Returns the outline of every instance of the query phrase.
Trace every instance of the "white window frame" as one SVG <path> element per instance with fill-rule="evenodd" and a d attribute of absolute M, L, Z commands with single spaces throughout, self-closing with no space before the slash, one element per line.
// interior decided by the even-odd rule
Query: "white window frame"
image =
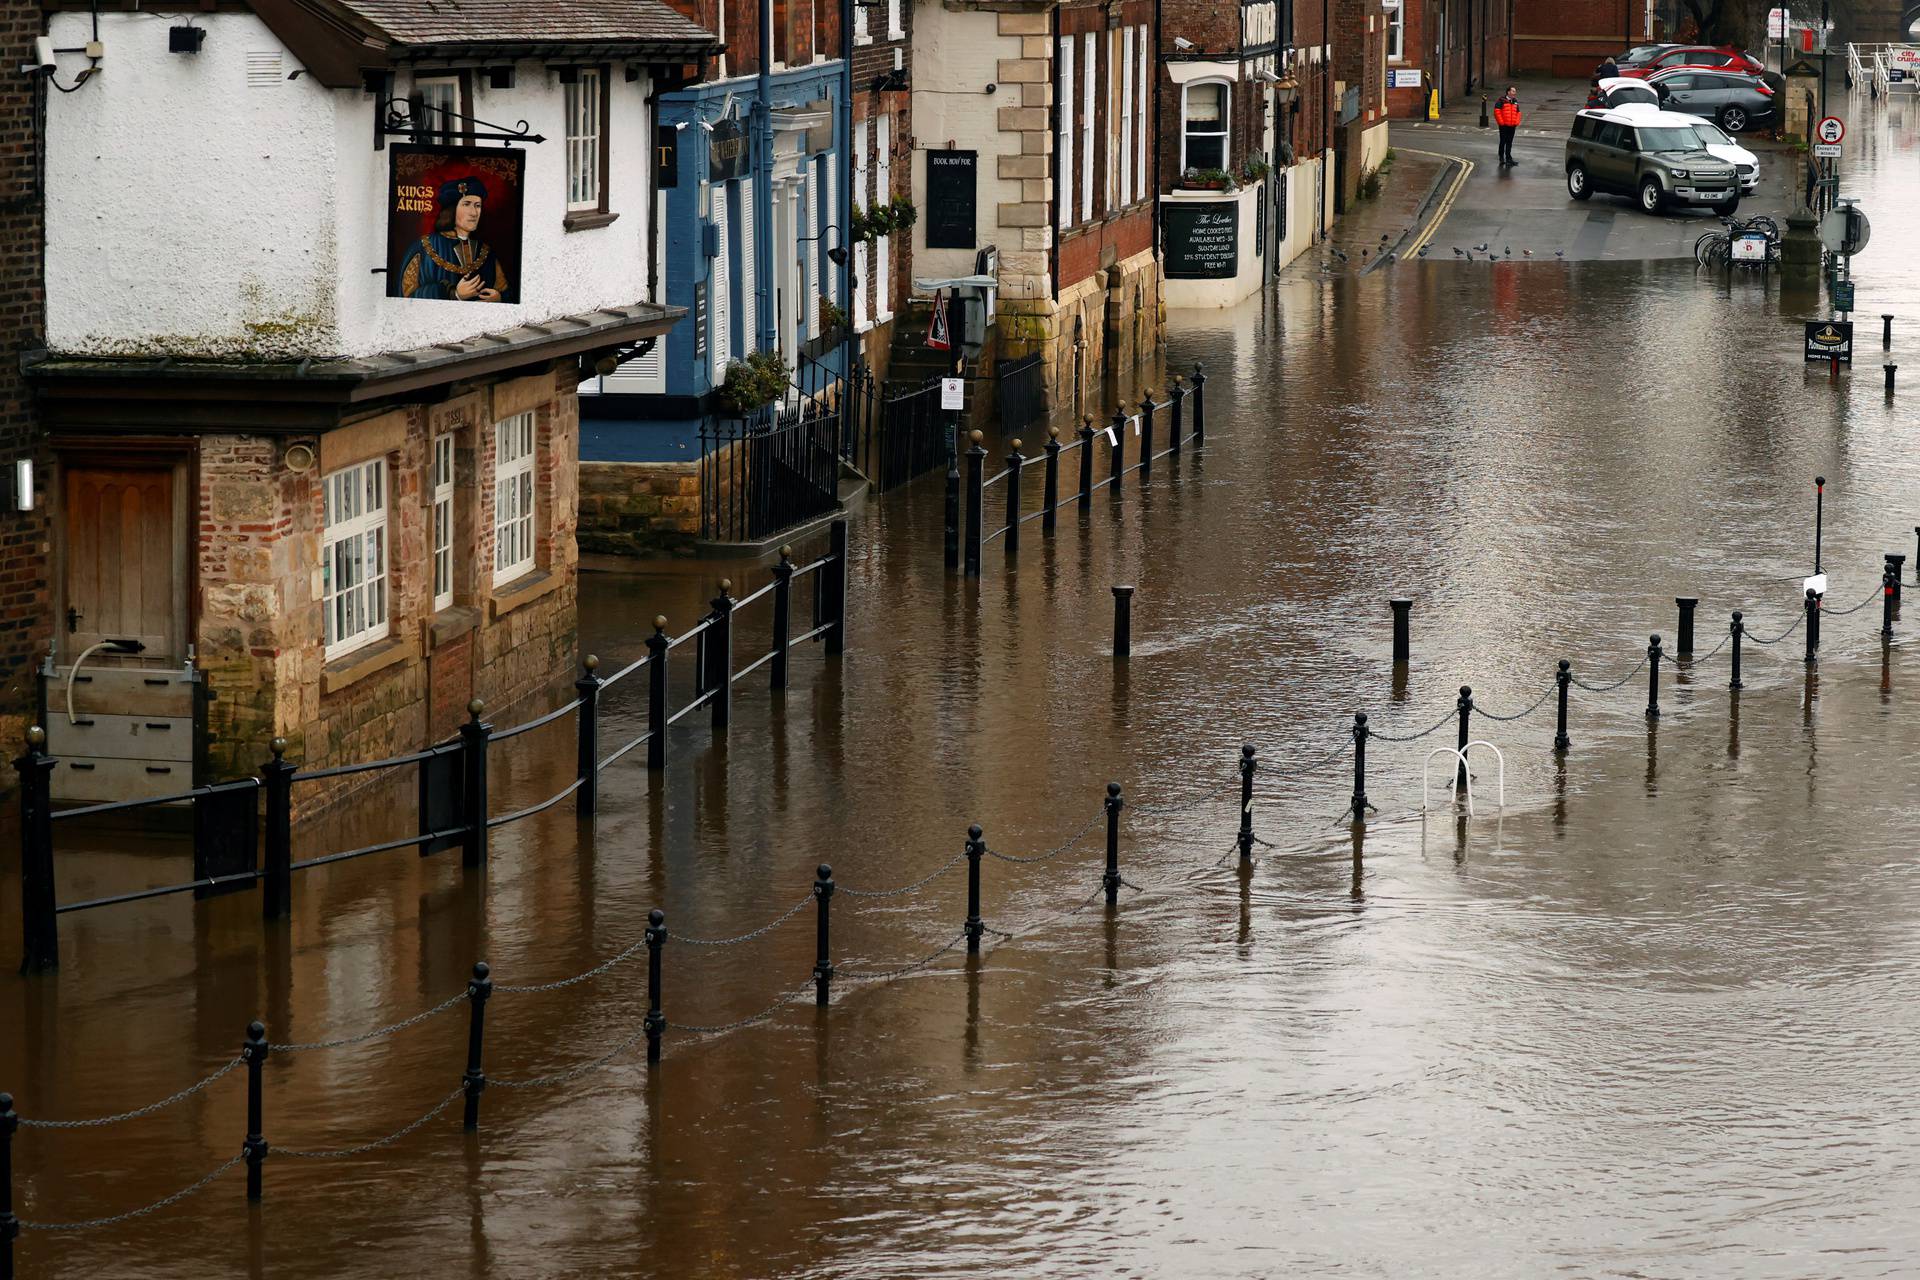
<path fill-rule="evenodd" d="M 1073 159 L 1073 126 L 1074 43 L 1069 35 L 1058 38 L 1057 63 L 1057 90 L 1055 95 L 1057 122 L 1055 154 L 1056 178 L 1056 226 L 1063 231 L 1074 225 L 1072 189 Z"/>
<path fill-rule="evenodd" d="M 890 42 L 903 39 L 905 35 L 902 19 L 902 7 L 901 0 L 888 0 L 887 11 L 888 21 L 887 38 Z"/>
<path fill-rule="evenodd" d="M 867 332 L 872 326 L 869 317 L 868 299 L 871 280 L 868 268 L 870 258 L 868 242 L 861 238 L 853 245 L 854 292 L 850 311 L 855 333 Z M 855 123 L 853 155 L 853 203 L 855 208 L 866 210 L 872 208 L 868 158 L 869 123 L 863 119 Z"/>
<path fill-rule="evenodd" d="M 451 608 L 454 602 L 455 480 L 455 437 L 451 432 L 433 437 L 430 455 L 430 529 L 432 541 L 432 606 L 435 612 Z"/>
<path fill-rule="evenodd" d="M 740 260 L 736 264 L 741 300 L 740 312 L 742 341 L 740 350 L 744 354 L 760 351 L 758 301 L 758 263 L 756 239 L 757 217 L 757 199 L 752 178 L 742 178 L 733 183 L 738 187 L 739 223 L 741 246 Z"/>
<path fill-rule="evenodd" d="M 1090 222 L 1094 214 L 1094 191 L 1093 187 L 1096 116 L 1096 96 L 1098 56 L 1098 35 L 1092 31 L 1084 35 L 1084 59 L 1082 71 L 1083 106 L 1081 168 L 1080 221 Z"/>
<path fill-rule="evenodd" d="M 1223 79 L 1205 79 L 1190 82 L 1182 88 L 1180 120 L 1180 174 L 1185 175 L 1190 168 L 1201 168 L 1188 162 L 1188 148 L 1191 131 L 1189 116 L 1189 103 L 1192 92 L 1201 87 L 1220 89 L 1220 118 L 1217 133 L 1221 140 L 1220 164 L 1203 167 L 1228 170 L 1230 159 L 1231 83 Z M 1204 131 L 1211 137 L 1217 131 Z"/>
<path fill-rule="evenodd" d="M 1136 28 L 1135 48 L 1138 61 L 1135 80 L 1137 125 L 1135 138 L 1134 199 L 1144 199 L 1148 194 L 1149 168 L 1147 162 L 1150 112 L 1150 96 L 1148 27 L 1143 24 Z"/>
<path fill-rule="evenodd" d="M 873 39 L 870 29 L 869 10 L 857 0 L 853 3 L 854 25 L 854 44 L 859 45 L 871 44 Z"/>
<path fill-rule="evenodd" d="M 1386 57 L 1389 62 L 1400 62 L 1404 60 L 1404 0 L 1383 0 L 1383 7 L 1387 15 L 1386 20 L 1387 28 Z"/>
<path fill-rule="evenodd" d="M 891 202 L 891 151 L 893 136 L 893 116 L 882 113 L 874 119 L 875 143 L 875 207 L 885 207 Z M 889 234 L 877 237 L 875 244 L 875 310 L 877 323 L 889 322 L 893 316 L 891 295 L 892 271 L 891 238 Z"/>
<path fill-rule="evenodd" d="M 1125 26 L 1121 33 L 1122 55 L 1122 91 L 1119 127 L 1118 204 L 1124 206 L 1133 202 L 1134 196 L 1134 143 L 1133 139 L 1135 98 L 1134 89 L 1134 28 Z"/>
<path fill-rule="evenodd" d="M 534 474 L 538 446 L 535 414 L 530 411 L 506 417 L 494 425 L 494 582 L 496 586 L 516 580 L 535 569 L 535 517 L 537 498 Z"/>
<path fill-rule="evenodd" d="M 463 122 L 459 120 L 461 109 L 461 77 L 457 75 L 414 76 L 413 81 L 413 96 L 425 104 L 430 99 L 445 97 L 445 102 L 435 102 L 434 106 L 448 108 L 448 114 L 438 110 L 423 110 L 421 120 L 414 122 L 417 128 L 432 139 L 444 143 L 457 140 L 464 131 Z"/>
<path fill-rule="evenodd" d="M 572 82 L 563 86 L 565 137 L 567 208 L 570 212 L 601 210 L 606 175 L 600 172 L 601 133 L 607 123 L 601 117 L 602 94 L 602 70 L 597 67 L 578 67 Z"/>
<path fill-rule="evenodd" d="M 321 551 L 324 660 L 331 661 L 385 638 L 389 633 L 389 541 L 387 535 L 388 480 L 384 455 L 323 476 L 323 537 Z"/>

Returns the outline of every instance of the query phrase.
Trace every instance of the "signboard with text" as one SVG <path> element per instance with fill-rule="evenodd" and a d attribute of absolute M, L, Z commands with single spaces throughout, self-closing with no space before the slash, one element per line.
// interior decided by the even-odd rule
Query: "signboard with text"
<path fill-rule="evenodd" d="M 389 297 L 426 300 L 516 303 L 521 298 L 522 206 L 526 153 L 520 150 L 405 145 L 391 148 L 388 211 L 387 290 Z"/>
<path fill-rule="evenodd" d="M 1237 201 L 1170 201 L 1163 205 L 1162 221 L 1163 233 L 1164 275 L 1171 279 L 1230 279 L 1237 273 L 1239 205 Z"/>
<path fill-rule="evenodd" d="M 1395 89 L 1419 89 L 1422 85 L 1422 71 L 1418 69 L 1394 69 L 1389 71 L 1390 80 L 1389 87 Z"/>
<path fill-rule="evenodd" d="M 924 217 L 927 248 L 971 249 L 976 247 L 977 192 L 977 150 L 933 150 L 926 151 L 927 195 Z"/>
<path fill-rule="evenodd" d="M 1853 333 L 1853 321 L 1805 321 L 1805 348 L 1804 359 L 1808 361 L 1837 360 L 1851 365 Z"/>

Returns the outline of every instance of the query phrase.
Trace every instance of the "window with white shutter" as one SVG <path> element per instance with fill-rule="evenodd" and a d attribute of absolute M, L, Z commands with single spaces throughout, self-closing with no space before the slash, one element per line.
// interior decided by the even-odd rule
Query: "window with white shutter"
<path fill-rule="evenodd" d="M 594 67 L 574 68 L 574 81 L 564 85 L 565 149 L 568 211 L 604 210 L 604 176 L 601 171 L 605 84 L 602 69 Z"/>
<path fill-rule="evenodd" d="M 1095 33 L 1087 33 L 1084 38 L 1084 55 L 1082 73 L 1082 116 L 1080 202 L 1079 221 L 1091 221 L 1094 211 L 1094 154 L 1096 119 L 1095 112 L 1095 93 L 1097 77 L 1097 46 Z"/>
<path fill-rule="evenodd" d="M 868 265 L 869 256 L 867 243 L 861 239 L 853 247 L 854 286 L 852 316 L 856 332 L 863 332 L 870 328 L 867 302 L 870 280 Z M 868 160 L 868 125 L 865 120 L 855 124 L 853 155 L 854 208 L 871 208 Z"/>
<path fill-rule="evenodd" d="M 741 304 L 741 351 L 743 355 L 760 349 L 757 321 L 758 262 L 755 241 L 756 206 L 755 185 L 751 179 L 741 179 L 732 184 L 737 190 L 740 209 L 740 255 L 738 269 Z"/>
<path fill-rule="evenodd" d="M 1132 203 L 1134 196 L 1133 182 L 1134 176 L 1134 30 L 1130 27 L 1122 30 L 1122 88 L 1120 122 L 1118 203 L 1124 205 Z"/>
<path fill-rule="evenodd" d="M 806 278 L 803 291 L 804 311 L 802 318 L 802 331 L 811 334 L 820 332 L 820 299 L 822 294 L 820 277 L 821 247 L 819 208 L 820 165 L 810 162 L 807 166 L 807 178 L 804 185 L 803 210 L 803 234 L 806 238 L 803 268 Z"/>
<path fill-rule="evenodd" d="M 726 193 L 729 184 L 723 183 L 711 188 L 711 219 L 717 234 L 718 254 L 711 260 L 708 293 L 710 328 L 708 347 L 711 359 L 711 380 L 717 387 L 724 379 L 726 366 L 731 358 L 730 336 L 731 332 L 729 263 L 730 253 L 730 233 Z"/>
<path fill-rule="evenodd" d="M 387 636 L 389 627 L 387 594 L 388 576 L 385 458 L 378 458 L 331 473 L 323 479 L 322 597 L 324 658 L 329 661 Z"/>
<path fill-rule="evenodd" d="M 821 165 L 824 178 L 820 188 L 820 222 L 822 227 L 838 227 L 830 239 L 834 245 L 845 246 L 848 242 L 847 221 L 840 207 L 841 193 L 837 177 L 837 162 L 835 153 L 823 154 Z M 838 305 L 842 302 L 842 269 L 836 265 L 829 265 L 825 273 L 824 291 L 829 300 Z"/>
<path fill-rule="evenodd" d="M 1070 37 L 1063 36 L 1058 39 L 1055 104 L 1057 123 L 1055 161 L 1056 226 L 1063 231 L 1073 225 L 1073 120 L 1074 46 Z"/>
<path fill-rule="evenodd" d="M 1136 45 L 1139 60 L 1136 83 L 1137 101 L 1136 157 L 1135 162 L 1136 185 L 1135 192 L 1136 198 L 1147 197 L 1150 171 L 1148 163 L 1149 149 L 1148 145 L 1150 112 L 1149 52 L 1147 39 L 1148 27 L 1142 25 L 1137 28 Z"/>
<path fill-rule="evenodd" d="M 454 600 L 453 570 L 455 467 L 453 434 L 447 433 L 433 438 L 430 470 L 433 608 L 437 612 L 451 607 Z"/>
<path fill-rule="evenodd" d="M 534 569 L 534 503 L 535 421 L 533 412 L 525 412 L 506 418 L 495 425 L 494 512 L 495 538 L 495 585 L 507 583 Z"/>
<path fill-rule="evenodd" d="M 882 114 L 875 121 L 876 157 L 875 208 L 885 208 L 891 200 L 891 161 L 892 117 Z M 881 323 L 890 320 L 893 313 L 891 302 L 892 275 L 891 266 L 891 235 L 883 235 L 877 239 L 875 249 L 875 306 L 877 318 Z"/>

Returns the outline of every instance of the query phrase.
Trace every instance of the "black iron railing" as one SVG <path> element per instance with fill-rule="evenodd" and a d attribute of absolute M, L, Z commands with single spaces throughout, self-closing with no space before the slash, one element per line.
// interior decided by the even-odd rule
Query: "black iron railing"
<path fill-rule="evenodd" d="M 758 541 L 837 509 L 842 443 L 842 408 L 821 398 L 803 398 L 778 412 L 745 419 L 710 418 L 700 426 L 700 489 L 702 537 L 717 541 Z"/>

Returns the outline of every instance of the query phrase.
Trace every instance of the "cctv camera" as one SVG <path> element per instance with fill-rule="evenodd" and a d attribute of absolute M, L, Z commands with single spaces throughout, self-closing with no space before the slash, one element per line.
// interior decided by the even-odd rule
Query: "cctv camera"
<path fill-rule="evenodd" d="M 34 65 L 38 70 L 51 74 L 57 66 L 53 43 L 50 37 L 40 36 L 34 40 Z"/>
<path fill-rule="evenodd" d="M 1193 51 L 1196 47 L 1194 43 L 1182 37 L 1175 36 L 1174 41 L 1176 49 L 1183 51 Z"/>

